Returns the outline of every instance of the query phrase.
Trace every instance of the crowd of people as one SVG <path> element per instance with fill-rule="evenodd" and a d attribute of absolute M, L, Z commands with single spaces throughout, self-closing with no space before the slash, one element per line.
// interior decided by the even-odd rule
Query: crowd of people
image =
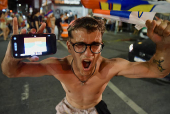
<path fill-rule="evenodd" d="M 10 32 L 10 30 L 12 27 L 12 19 L 8 17 L 8 13 L 6 12 L 4 12 L 0 11 L 0 28 L 2 32 L 1 31 L 0 36 L 3 36 L 4 40 L 7 40 L 8 36 Z"/>
<path fill-rule="evenodd" d="M 2 35 L 4 40 L 10 39 L 11 35 L 9 34 L 12 33 L 13 19 L 15 17 L 17 17 L 18 21 L 18 28 L 21 29 L 26 26 L 25 19 L 24 21 L 22 13 L 16 13 L 16 14 L 8 12 L 9 11 L 0 11 L 0 29 L 2 32 L 0 34 L 1 37 Z"/>
<path fill-rule="evenodd" d="M 19 30 L 20 30 L 25 27 L 28 31 L 32 29 L 33 28 L 37 30 L 38 30 L 40 26 L 44 21 L 46 24 L 46 28 L 44 31 L 44 33 L 53 33 L 57 36 L 58 40 L 63 32 L 62 22 L 63 23 L 71 23 L 72 20 L 77 19 L 77 14 L 73 15 L 73 13 L 71 12 L 66 12 L 63 14 L 61 13 L 58 19 L 57 17 L 56 19 L 55 15 L 52 10 L 49 11 L 50 13 L 47 12 L 47 14 L 43 13 L 42 12 L 41 14 L 39 9 L 34 9 L 32 13 L 28 13 L 25 17 L 24 19 L 22 13 L 11 13 L 7 11 L 5 12 L 0 11 L 0 32 L 0 36 L 3 36 L 4 40 L 10 39 L 10 33 L 12 33 L 12 21 L 14 17 L 17 17 L 18 22 L 18 26 Z M 106 28 L 106 31 L 115 31 L 115 28 L 117 32 L 121 32 L 123 31 L 122 26 L 123 24 L 120 20 L 118 23 L 117 28 L 115 27 L 116 23 L 116 21 L 111 19 L 104 19 L 105 24 Z M 91 15 L 88 16 L 91 17 Z"/>
<path fill-rule="evenodd" d="M 68 12 L 63 13 L 65 14 L 60 14 L 60 17 L 58 18 L 55 17 L 53 12 L 49 13 L 51 14 L 40 13 L 40 10 L 38 9 L 34 9 L 32 13 L 30 13 L 23 18 L 23 14 L 21 13 L 11 13 L 7 11 L 0 11 L 0 36 L 3 36 L 4 40 L 10 39 L 10 33 L 12 33 L 12 28 L 13 24 L 12 22 L 14 17 L 17 17 L 18 23 L 18 29 L 20 30 L 25 27 L 29 30 L 28 31 L 32 29 L 33 28 L 37 30 L 38 30 L 40 26 L 44 21 L 46 24 L 46 28 L 44 32 L 47 33 L 54 33 L 59 38 L 62 32 L 63 32 L 62 23 L 67 23 L 69 24 L 72 20 L 77 19 L 77 14 L 75 15 L 73 15 L 71 11 L 69 14 L 69 16 L 68 17 Z"/>
<path fill-rule="evenodd" d="M 39 10 L 35 9 L 32 13 L 33 14 L 28 14 L 27 19 L 27 23 L 28 21 L 29 26 L 28 28 L 30 29 L 35 28 L 37 31 L 39 27 L 40 27 L 41 23 L 45 22 L 46 24 L 45 34 L 46 33 L 52 33 L 57 34 L 55 35 L 59 38 L 62 32 L 63 32 L 62 23 L 67 23 L 69 24 L 72 20 L 77 19 L 77 15 L 74 16 L 71 12 L 69 16 L 68 17 L 68 13 L 66 11 L 65 14 L 60 14 L 60 17 L 58 18 L 55 17 L 53 11 L 49 12 L 51 13 L 43 14 L 45 13 L 40 14 Z"/>

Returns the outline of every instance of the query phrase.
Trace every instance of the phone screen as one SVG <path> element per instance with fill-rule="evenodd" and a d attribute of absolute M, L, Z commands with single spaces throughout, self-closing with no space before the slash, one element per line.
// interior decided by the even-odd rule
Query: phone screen
<path fill-rule="evenodd" d="M 13 56 L 16 58 L 21 58 L 28 57 L 36 55 L 36 56 L 39 55 L 45 55 L 52 54 L 56 53 L 56 36 L 55 38 L 53 34 L 41 34 L 31 35 L 25 34 L 27 35 L 14 35 L 12 38 L 12 44 Z"/>
<path fill-rule="evenodd" d="M 25 53 L 21 54 L 21 56 L 34 55 L 42 55 L 42 52 L 47 52 L 46 37 L 31 38 L 29 38 L 25 37 L 24 40 L 24 49 Z"/>

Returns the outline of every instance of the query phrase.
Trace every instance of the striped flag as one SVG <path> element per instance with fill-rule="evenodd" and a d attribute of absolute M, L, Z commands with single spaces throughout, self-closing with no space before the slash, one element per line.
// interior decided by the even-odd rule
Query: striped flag
<path fill-rule="evenodd" d="M 49 17 L 53 14 L 53 10 L 49 10 L 45 16 Z"/>
<path fill-rule="evenodd" d="M 112 19 L 120 21 L 130 23 L 139 25 L 137 29 L 142 29 L 140 28 L 145 27 L 145 23 L 147 19 L 153 20 L 154 17 L 156 13 L 170 13 L 169 7 L 170 9 L 170 3 L 165 1 L 161 1 L 155 2 L 140 0 L 81 0 L 81 2 L 86 8 L 93 9 L 94 16 L 98 16 L 100 17 Z"/>
<path fill-rule="evenodd" d="M 146 20 L 150 19 L 151 21 L 154 18 L 155 14 L 155 12 L 143 12 L 142 15 L 139 15 L 139 12 L 135 12 L 123 11 L 111 11 L 105 10 L 95 9 L 93 10 L 94 16 L 101 17 L 109 19 L 111 19 L 124 22 L 134 24 L 136 24 L 136 28 L 139 30 L 144 27 L 145 27 L 145 24 Z"/>
<path fill-rule="evenodd" d="M 124 11 L 134 11 L 149 12 L 166 13 L 170 13 L 170 8 L 169 10 L 170 4 L 170 3 L 166 1 L 160 1 L 154 2 L 150 1 L 136 0 L 81 0 L 81 1 L 84 6 L 85 7 L 91 9 L 96 9 L 107 10 Z"/>

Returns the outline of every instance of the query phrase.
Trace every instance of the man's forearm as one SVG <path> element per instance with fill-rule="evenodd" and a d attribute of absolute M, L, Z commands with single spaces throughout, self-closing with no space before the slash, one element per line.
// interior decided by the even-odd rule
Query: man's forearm
<path fill-rule="evenodd" d="M 170 54 L 170 48 L 168 48 L 168 47 L 164 45 L 165 46 L 157 46 L 157 48 L 156 52 L 152 58 L 151 58 L 150 62 L 152 66 L 153 66 L 156 73 L 163 76 L 163 75 L 167 76 L 165 75 L 169 74 L 170 70 L 170 58 L 169 60 Z"/>

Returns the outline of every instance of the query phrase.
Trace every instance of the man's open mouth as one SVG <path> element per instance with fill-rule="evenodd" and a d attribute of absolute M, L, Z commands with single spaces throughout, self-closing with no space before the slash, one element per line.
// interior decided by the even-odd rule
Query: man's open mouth
<path fill-rule="evenodd" d="M 91 61 L 89 60 L 83 60 L 82 63 L 84 68 L 87 69 L 90 67 Z"/>

